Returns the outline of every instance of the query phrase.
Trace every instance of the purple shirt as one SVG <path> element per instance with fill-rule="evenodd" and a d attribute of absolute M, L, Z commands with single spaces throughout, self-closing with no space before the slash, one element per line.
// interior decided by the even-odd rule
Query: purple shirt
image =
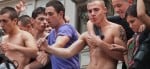
<path fill-rule="evenodd" d="M 59 28 L 57 34 L 55 29 L 51 31 L 51 32 L 48 38 L 48 43 L 49 45 L 53 45 L 55 43 L 57 36 L 68 36 L 70 39 L 68 43 L 66 44 L 65 48 L 69 47 L 70 45 L 78 39 L 78 36 L 76 31 L 75 28 L 74 28 L 69 24 L 65 24 L 63 25 Z M 70 58 L 64 58 L 58 57 L 52 54 L 50 57 L 52 64 L 52 69 L 80 69 L 79 56 L 78 54 Z"/>

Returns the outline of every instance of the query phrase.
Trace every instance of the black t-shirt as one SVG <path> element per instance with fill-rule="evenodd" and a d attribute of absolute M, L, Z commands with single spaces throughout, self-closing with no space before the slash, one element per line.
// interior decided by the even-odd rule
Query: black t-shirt
<path fill-rule="evenodd" d="M 110 21 L 120 25 L 124 28 L 126 32 L 127 40 L 128 40 L 132 37 L 134 33 L 130 27 L 129 26 L 129 25 L 126 20 L 121 18 L 118 16 L 108 16 L 107 20 L 108 19 Z"/>

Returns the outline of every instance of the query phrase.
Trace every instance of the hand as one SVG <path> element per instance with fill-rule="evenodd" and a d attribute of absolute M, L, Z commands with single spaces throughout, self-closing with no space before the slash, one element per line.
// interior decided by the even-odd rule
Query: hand
<path fill-rule="evenodd" d="M 48 45 L 47 40 L 42 41 L 39 45 L 38 44 L 39 50 L 46 51 L 46 50 L 48 47 Z"/>
<path fill-rule="evenodd" d="M 48 59 L 48 54 L 43 51 L 41 51 L 37 53 L 38 55 L 36 59 L 38 62 L 44 66 L 47 64 L 49 57 Z"/>
<path fill-rule="evenodd" d="M 132 38 L 128 40 L 127 44 L 127 48 L 129 46 L 134 39 L 133 36 Z"/>
<path fill-rule="evenodd" d="M 17 48 L 17 46 L 11 43 L 7 42 L 2 42 L 1 46 L 2 45 L 1 47 L 4 52 L 12 50 L 16 50 Z"/>
<path fill-rule="evenodd" d="M 110 49 L 114 51 L 118 51 L 123 52 L 124 55 L 127 51 L 127 49 L 123 46 L 121 46 L 117 44 L 112 44 Z"/>
<path fill-rule="evenodd" d="M 141 25 L 138 31 L 139 32 L 143 32 L 145 29 L 146 28 L 144 24 L 142 25 Z"/>
<path fill-rule="evenodd" d="M 44 38 L 39 38 L 36 43 L 37 43 L 38 47 L 40 47 L 45 40 Z"/>
<path fill-rule="evenodd" d="M 25 0 L 20 0 L 19 2 L 15 7 L 15 8 L 18 13 L 25 10 Z"/>
<path fill-rule="evenodd" d="M 101 41 L 100 37 L 93 34 L 93 35 L 88 34 L 86 38 L 87 44 L 92 47 L 96 47 L 99 46 L 102 40 Z"/>

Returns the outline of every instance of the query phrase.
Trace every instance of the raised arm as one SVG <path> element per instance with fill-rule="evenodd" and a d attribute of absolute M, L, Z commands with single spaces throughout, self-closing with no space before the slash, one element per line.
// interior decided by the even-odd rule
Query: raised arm
<path fill-rule="evenodd" d="M 146 14 L 146 10 L 144 2 L 144 0 L 137 0 L 137 14 L 139 19 L 145 24 L 146 24 L 146 27 L 149 28 L 150 28 L 150 17 Z"/>
<path fill-rule="evenodd" d="M 18 14 L 19 14 L 26 9 L 25 6 L 25 2 L 26 4 L 25 0 L 20 0 L 19 3 L 16 4 L 15 8 Z"/>

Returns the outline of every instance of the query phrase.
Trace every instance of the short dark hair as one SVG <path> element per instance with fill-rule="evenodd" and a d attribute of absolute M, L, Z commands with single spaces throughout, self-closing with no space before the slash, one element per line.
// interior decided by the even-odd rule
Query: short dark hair
<path fill-rule="evenodd" d="M 87 4 L 92 2 L 95 1 L 99 1 L 103 2 L 103 3 L 106 8 L 110 8 L 111 6 L 111 2 L 108 0 L 88 0 L 87 3 Z"/>
<path fill-rule="evenodd" d="M 32 13 L 32 18 L 34 19 L 40 14 L 45 14 L 45 8 L 43 7 L 39 7 L 35 9 L 34 9 Z"/>
<path fill-rule="evenodd" d="M 127 19 L 127 15 L 128 16 L 138 17 L 137 16 L 136 4 L 132 4 L 134 5 L 129 6 L 127 10 L 125 15 L 125 19 Z"/>
<path fill-rule="evenodd" d="M 65 16 L 65 10 L 64 6 L 60 1 L 56 0 L 51 0 L 53 1 L 49 1 L 46 5 L 46 7 L 52 6 L 52 8 L 53 6 L 56 11 L 58 14 L 61 10 L 62 11 L 64 12 L 63 19 Z"/>
<path fill-rule="evenodd" d="M 18 20 L 21 21 L 21 25 L 26 26 L 26 25 L 31 23 L 31 17 L 27 15 L 24 15 L 20 16 Z"/>
<path fill-rule="evenodd" d="M 18 18 L 18 14 L 16 10 L 12 7 L 5 7 L 1 9 L 0 14 L 1 15 L 6 14 L 4 13 L 9 13 L 9 18 L 12 20 L 16 18 Z"/>

